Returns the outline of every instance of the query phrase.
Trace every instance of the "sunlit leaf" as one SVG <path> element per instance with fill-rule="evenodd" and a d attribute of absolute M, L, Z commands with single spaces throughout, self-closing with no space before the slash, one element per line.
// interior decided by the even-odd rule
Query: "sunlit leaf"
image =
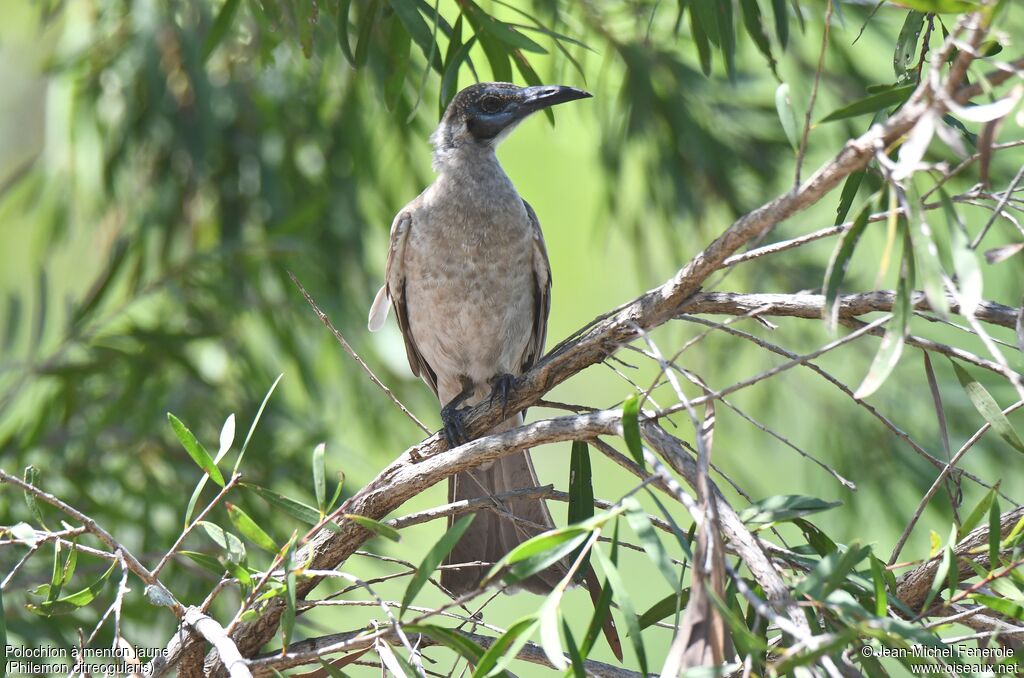
<path fill-rule="evenodd" d="M 1018 434 L 998 404 L 988 391 L 960 365 L 951 360 L 951 364 L 958 379 L 975 408 L 997 434 L 1019 452 L 1024 452 L 1024 442 Z"/>
<path fill-rule="evenodd" d="M 222 488 L 225 484 L 224 478 L 209 454 L 188 428 L 176 417 L 168 412 L 168 419 L 177 437 L 190 456 L 203 471 L 216 483 Z"/>
<path fill-rule="evenodd" d="M 400 615 L 404 613 L 415 597 L 427 582 L 429 578 L 456 544 L 477 515 L 470 514 L 459 518 L 431 548 L 421 562 L 409 583 L 403 596 Z"/>
<path fill-rule="evenodd" d="M 398 531 L 390 526 L 365 516 L 354 514 L 343 514 L 344 518 L 351 520 L 361 526 L 385 537 L 392 541 L 396 542 L 400 541 L 401 537 Z"/>
<path fill-rule="evenodd" d="M 239 506 L 227 501 L 226 506 L 230 520 L 242 535 L 255 545 L 271 553 L 277 553 L 278 548 L 273 539 L 249 516 Z"/>
<path fill-rule="evenodd" d="M 832 502 L 813 497 L 798 495 L 780 495 L 769 497 L 754 503 L 742 510 L 739 514 L 740 519 L 747 523 L 760 523 L 783 522 L 831 509 L 840 506 L 843 502 Z"/>
<path fill-rule="evenodd" d="M 892 88 L 869 96 L 833 111 L 822 119 L 822 123 L 829 122 L 874 112 L 902 104 L 907 100 L 916 88 L 916 85 L 912 84 Z"/>

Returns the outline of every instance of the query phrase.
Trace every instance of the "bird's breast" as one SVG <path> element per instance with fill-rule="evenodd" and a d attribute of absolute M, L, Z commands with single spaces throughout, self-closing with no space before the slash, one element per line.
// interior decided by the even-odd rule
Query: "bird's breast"
<path fill-rule="evenodd" d="M 457 192 L 429 195 L 414 216 L 405 255 L 406 293 L 410 327 L 419 349 L 441 381 L 455 380 L 463 373 L 482 385 L 494 374 L 518 373 L 533 326 L 533 229 L 518 193 L 497 189 L 489 195 L 467 195 Z"/>

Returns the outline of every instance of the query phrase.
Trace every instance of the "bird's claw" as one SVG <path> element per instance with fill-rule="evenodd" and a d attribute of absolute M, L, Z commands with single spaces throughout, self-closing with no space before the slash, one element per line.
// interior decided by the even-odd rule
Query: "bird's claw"
<path fill-rule="evenodd" d="M 496 402 L 500 404 L 503 417 L 507 412 L 507 408 L 509 400 L 517 378 L 511 374 L 506 373 L 497 375 L 490 380 L 492 390 L 490 400 L 493 405 Z"/>
<path fill-rule="evenodd" d="M 443 432 L 450 449 L 462 444 L 468 440 L 465 428 L 464 415 L 468 408 L 460 408 L 453 403 L 442 408 L 440 412 L 443 426 Z"/>

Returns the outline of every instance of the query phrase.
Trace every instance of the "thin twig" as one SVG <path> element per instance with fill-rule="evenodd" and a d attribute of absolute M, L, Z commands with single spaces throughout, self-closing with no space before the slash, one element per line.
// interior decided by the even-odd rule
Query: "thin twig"
<path fill-rule="evenodd" d="M 339 330 L 337 330 L 329 318 L 321 309 L 292 272 L 288 271 L 288 275 L 321 321 L 332 333 L 343 348 L 359 365 L 369 377 L 373 383 L 381 389 L 393 403 L 397 407 L 426 434 L 429 435 L 433 432 L 424 424 L 409 410 L 404 406 L 394 394 L 377 376 L 347 341 Z"/>

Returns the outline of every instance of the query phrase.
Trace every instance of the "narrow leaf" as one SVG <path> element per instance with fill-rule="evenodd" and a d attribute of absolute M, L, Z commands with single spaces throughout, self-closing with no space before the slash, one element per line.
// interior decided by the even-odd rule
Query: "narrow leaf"
<path fill-rule="evenodd" d="M 799 149 L 800 141 L 800 124 L 791 99 L 789 84 L 784 82 L 777 87 L 775 95 L 775 103 L 778 116 L 786 136 L 791 146 L 795 151 Z"/>
<path fill-rule="evenodd" d="M 188 428 L 176 417 L 168 412 L 168 419 L 177 437 L 187 452 L 199 467 L 206 472 L 209 477 L 222 488 L 225 484 L 224 478 L 209 454 Z"/>
<path fill-rule="evenodd" d="M 958 379 L 975 408 L 989 424 L 995 432 L 1014 448 L 1020 452 L 1024 452 L 1024 443 L 991 394 L 961 366 L 951 360 L 952 365 Z"/>
<path fill-rule="evenodd" d="M 226 0 L 218 14 L 204 44 L 203 53 L 203 61 L 207 60 L 221 42 L 234 21 L 234 17 L 240 4 L 240 0 Z"/>
<path fill-rule="evenodd" d="M 639 396 L 633 395 L 624 402 L 622 419 L 623 435 L 628 448 L 634 460 L 642 469 L 646 468 L 644 461 L 642 443 L 639 427 Z"/>
<path fill-rule="evenodd" d="M 326 504 L 326 488 L 325 449 L 325 443 L 320 443 L 314 449 L 312 459 L 312 465 L 315 494 L 321 517 L 325 516 Z"/>
<path fill-rule="evenodd" d="M 868 200 L 858 213 L 851 227 L 842 234 L 827 267 L 823 287 L 823 292 L 825 296 L 824 312 L 829 328 L 834 329 L 838 322 L 838 315 L 839 307 L 838 302 L 839 290 L 857 245 L 867 226 L 871 211 L 872 200 Z"/>
<path fill-rule="evenodd" d="M 257 546 L 269 552 L 276 554 L 279 550 L 273 539 L 238 506 L 230 502 L 226 502 L 226 506 L 230 520 L 242 535 Z"/>
<path fill-rule="evenodd" d="M 630 526 L 636 534 L 641 545 L 650 559 L 668 583 L 670 588 L 676 588 L 678 580 L 678 575 L 666 551 L 658 538 L 648 517 L 634 497 L 628 497 L 622 502 L 626 509 L 625 517 Z"/>
<path fill-rule="evenodd" d="M 410 582 L 403 596 L 400 615 L 404 613 L 415 597 L 427 582 L 429 578 L 455 545 L 475 518 L 475 514 L 469 514 L 461 518 L 454 523 L 428 552 L 420 564 Z"/>
<path fill-rule="evenodd" d="M 833 111 L 822 119 L 822 123 L 829 122 L 874 112 L 902 104 L 907 100 L 916 88 L 916 85 L 912 84 L 892 88 L 869 96 Z"/>
<path fill-rule="evenodd" d="M 346 518 L 369 530 L 387 538 L 392 541 L 396 542 L 400 541 L 401 537 L 398 531 L 392 527 L 388 525 L 362 515 L 352 514 L 342 514 Z"/>

